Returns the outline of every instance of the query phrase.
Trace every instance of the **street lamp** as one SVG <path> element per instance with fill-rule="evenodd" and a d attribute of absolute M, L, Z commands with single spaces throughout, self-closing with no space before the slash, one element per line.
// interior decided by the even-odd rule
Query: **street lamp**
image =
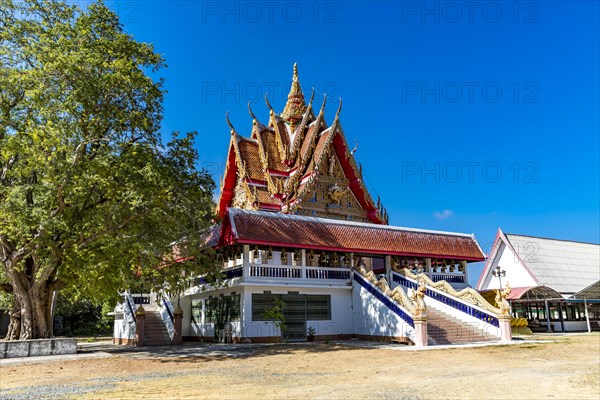
<path fill-rule="evenodd" d="M 506 276 L 506 271 L 501 269 L 502 268 L 498 265 L 492 272 L 492 274 L 494 277 L 498 277 L 499 280 L 500 290 L 502 290 L 502 283 L 501 278 Z"/>

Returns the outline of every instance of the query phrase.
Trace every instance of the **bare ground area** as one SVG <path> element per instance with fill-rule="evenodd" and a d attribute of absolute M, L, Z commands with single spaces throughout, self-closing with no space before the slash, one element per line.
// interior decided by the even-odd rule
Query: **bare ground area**
<path fill-rule="evenodd" d="M 420 351 L 399 351 L 390 346 L 366 348 L 337 344 L 316 343 L 258 346 L 230 347 L 226 345 L 183 347 L 184 353 L 178 350 L 114 353 L 103 358 L 45 362 L 36 364 L 2 365 L 0 369 L 0 399 L 59 398 L 114 399 L 235 398 L 342 399 L 427 399 L 450 398 L 497 399 L 600 399 L 600 335 L 594 333 L 534 338 L 549 340 L 542 343 L 525 342 L 517 345 Z"/>

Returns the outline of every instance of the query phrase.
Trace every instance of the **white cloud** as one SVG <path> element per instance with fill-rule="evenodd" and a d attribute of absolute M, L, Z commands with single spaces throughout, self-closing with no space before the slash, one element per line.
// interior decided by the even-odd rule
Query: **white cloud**
<path fill-rule="evenodd" d="M 445 220 L 453 216 L 455 212 L 449 209 L 446 209 L 442 211 L 441 212 L 437 211 L 433 213 L 433 216 L 440 221 Z"/>

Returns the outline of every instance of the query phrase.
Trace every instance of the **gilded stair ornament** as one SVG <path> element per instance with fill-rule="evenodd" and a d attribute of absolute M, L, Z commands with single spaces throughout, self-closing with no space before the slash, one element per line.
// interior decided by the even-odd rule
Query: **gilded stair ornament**
<path fill-rule="evenodd" d="M 424 315 L 426 310 L 426 306 L 424 300 L 425 293 L 426 291 L 426 287 L 425 283 L 423 279 L 418 280 L 419 283 L 417 288 L 413 290 L 409 297 L 414 306 L 415 312 L 415 317 L 420 317 Z"/>
<path fill-rule="evenodd" d="M 511 292 L 511 288 L 508 282 L 503 290 L 496 290 L 496 295 L 495 299 L 496 303 L 499 307 L 500 311 L 500 315 L 505 316 L 509 315 L 511 307 L 507 299 Z"/>
<path fill-rule="evenodd" d="M 407 295 L 403 288 L 401 286 L 397 286 L 394 290 L 391 290 L 385 278 L 377 279 L 376 275 L 371 271 L 367 271 L 362 265 L 354 269 L 367 280 L 373 284 L 381 290 L 384 294 L 388 296 L 405 309 L 414 317 L 417 317 L 416 312 L 414 305 Z"/>
<path fill-rule="evenodd" d="M 414 280 L 422 279 L 426 286 L 441 291 L 466 302 L 480 307 L 493 314 L 497 315 L 501 315 L 501 309 L 494 307 L 475 290 L 469 287 L 463 289 L 459 291 L 457 291 L 446 281 L 433 282 L 428 276 L 422 273 L 418 275 L 412 273 L 409 268 L 403 268 L 393 267 L 393 270 Z"/>

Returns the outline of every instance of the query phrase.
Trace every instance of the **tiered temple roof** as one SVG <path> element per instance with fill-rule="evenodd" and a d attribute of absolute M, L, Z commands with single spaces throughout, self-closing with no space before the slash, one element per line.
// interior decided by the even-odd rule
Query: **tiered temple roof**
<path fill-rule="evenodd" d="M 332 124 L 328 125 L 324 117 L 326 102 L 325 97 L 316 115 L 313 109 L 314 89 L 307 105 L 298 77 L 298 67 L 294 64 L 293 79 L 287 102 L 282 113 L 276 114 L 266 97 L 266 104 L 270 111 L 268 123 L 263 125 L 254 114 L 249 103 L 248 108 L 253 121 L 249 139 L 239 135 L 227 117 L 227 121 L 231 129 L 231 137 L 225 174 L 221 183 L 220 197 L 217 204 L 217 212 L 223 218 L 229 207 L 285 213 L 382 224 L 387 224 L 388 216 L 379 199 L 374 201 L 363 182 L 361 170 L 354 158 L 353 152 L 349 148 L 340 124 L 341 100 Z"/>

